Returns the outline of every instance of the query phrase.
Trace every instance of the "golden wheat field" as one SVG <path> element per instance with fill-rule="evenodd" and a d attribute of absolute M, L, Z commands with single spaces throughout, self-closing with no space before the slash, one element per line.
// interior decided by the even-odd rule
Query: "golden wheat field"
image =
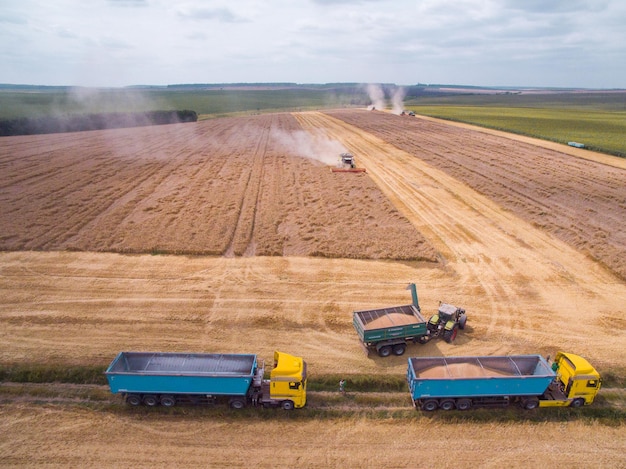
<path fill-rule="evenodd" d="M 105 366 L 122 350 L 256 353 L 270 360 L 275 349 L 305 357 L 311 384 L 319 375 L 347 378 L 347 396 L 312 390 L 306 408 L 289 414 L 277 410 L 209 411 L 202 409 L 129 409 L 104 386 L 0 384 L 0 467 L 97 467 L 540 467 L 567 462 L 576 466 L 626 467 L 626 440 L 623 423 L 585 417 L 587 410 L 491 411 L 426 415 L 413 410 L 408 393 L 358 393 L 350 389 L 351 376 L 397 377 L 405 374 L 407 355 L 478 355 L 573 352 L 584 356 L 605 374 L 624 375 L 626 281 L 626 168 L 621 160 L 594 154 L 591 160 L 570 149 L 439 122 L 376 112 L 342 110 L 219 119 L 180 125 L 0 139 L 0 361 L 1 365 Z M 407 283 L 416 282 L 423 313 L 434 312 L 440 300 L 466 308 L 469 325 L 452 345 L 441 341 L 409 346 L 406 357 L 365 356 L 352 327 L 352 311 L 410 303 Z M 367 173 L 331 173 L 341 151 L 351 151 Z M 603 390 L 622 397 L 596 403 L 607 411 L 623 411 L 623 389 Z"/>

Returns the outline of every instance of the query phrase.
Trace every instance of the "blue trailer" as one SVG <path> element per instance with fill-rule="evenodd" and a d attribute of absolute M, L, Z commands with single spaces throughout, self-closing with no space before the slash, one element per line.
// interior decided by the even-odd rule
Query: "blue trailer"
<path fill-rule="evenodd" d="M 427 411 L 432 411 L 438 409 L 449 410 L 453 409 L 466 410 L 472 407 L 503 406 L 516 403 L 527 409 L 537 408 L 542 400 L 554 400 L 563 397 L 558 394 L 556 374 L 546 359 L 539 355 L 515 355 L 509 356 L 454 357 L 432 357 L 410 358 L 408 362 L 407 379 L 413 403 L 417 408 Z M 551 385 L 555 394 L 550 394 Z"/>
<path fill-rule="evenodd" d="M 300 358 L 280 352 L 274 352 L 274 366 L 270 373 L 270 379 L 264 379 L 264 362 L 252 354 L 173 353 L 151 352 L 120 352 L 111 363 L 105 372 L 111 391 L 116 394 L 122 394 L 129 405 L 135 406 L 143 404 L 149 406 L 161 405 L 168 407 L 184 402 L 213 404 L 225 399 L 232 408 L 241 408 L 247 405 L 262 406 L 279 406 L 285 409 L 304 406 L 306 399 L 306 363 Z"/>

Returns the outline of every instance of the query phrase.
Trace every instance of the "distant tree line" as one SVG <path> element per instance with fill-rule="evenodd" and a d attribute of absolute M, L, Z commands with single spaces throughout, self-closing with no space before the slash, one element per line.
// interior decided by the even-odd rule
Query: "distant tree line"
<path fill-rule="evenodd" d="M 78 114 L 17 118 L 0 120 L 0 136 L 30 135 L 39 134 L 57 133 L 119 128 L 196 122 L 198 118 L 196 112 L 191 110 L 184 110 L 180 111 L 155 111 L 128 113 L 110 113 Z"/>

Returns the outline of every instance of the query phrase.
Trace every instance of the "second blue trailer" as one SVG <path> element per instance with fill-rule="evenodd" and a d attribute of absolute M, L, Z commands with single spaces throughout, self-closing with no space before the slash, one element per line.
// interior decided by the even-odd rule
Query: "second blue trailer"
<path fill-rule="evenodd" d="M 557 376 L 545 358 L 539 355 L 514 355 L 508 356 L 463 357 L 428 357 L 408 358 L 407 379 L 409 388 L 414 405 L 422 410 L 431 411 L 440 408 L 446 410 L 454 409 L 465 410 L 477 406 L 505 406 L 515 402 L 528 409 L 539 406 L 539 398 L 548 388 Z"/>

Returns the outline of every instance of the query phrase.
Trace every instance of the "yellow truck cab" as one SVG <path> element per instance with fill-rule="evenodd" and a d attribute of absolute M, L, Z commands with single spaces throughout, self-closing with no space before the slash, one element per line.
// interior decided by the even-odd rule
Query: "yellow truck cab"
<path fill-rule="evenodd" d="M 601 386 L 601 378 L 599 374 L 595 369 L 586 359 L 574 354 L 562 352 L 558 352 L 552 365 L 552 369 L 556 372 L 556 377 L 554 381 L 550 386 L 539 403 L 540 407 L 556 407 L 565 406 L 578 407 L 591 404 L 594 400 Z"/>
<path fill-rule="evenodd" d="M 301 408 L 305 406 L 306 402 L 307 368 L 306 362 L 300 357 L 296 357 L 279 351 L 274 351 L 274 368 L 271 370 L 269 383 L 270 387 L 270 398 L 277 401 L 288 402 L 293 402 L 294 408 Z"/>

